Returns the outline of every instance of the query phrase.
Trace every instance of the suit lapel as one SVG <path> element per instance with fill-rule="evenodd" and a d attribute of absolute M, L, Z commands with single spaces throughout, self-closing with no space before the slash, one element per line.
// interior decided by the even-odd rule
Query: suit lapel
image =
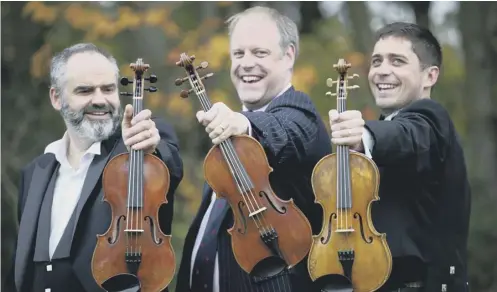
<path fill-rule="evenodd" d="M 33 239 L 36 232 L 37 224 L 41 206 L 45 193 L 46 189 L 57 163 L 54 154 L 48 154 L 41 159 L 35 166 L 27 194 L 19 228 L 19 233 L 16 250 L 15 269 L 15 280 L 17 288 L 19 289 L 26 269 L 26 265 L 29 259 L 33 245 Z"/>
<path fill-rule="evenodd" d="M 81 192 L 80 198 L 77 204 L 75 212 L 76 212 L 75 216 L 74 227 L 72 233 L 70 242 L 72 242 L 82 210 L 91 194 L 92 194 L 95 187 L 101 176 L 103 171 L 115 148 L 118 143 L 113 143 L 113 145 L 108 145 L 111 143 L 102 143 L 101 150 L 101 155 L 96 155 L 88 169 L 87 173 Z M 109 150 L 110 146 L 113 148 Z M 111 141 L 115 142 L 114 140 Z"/>

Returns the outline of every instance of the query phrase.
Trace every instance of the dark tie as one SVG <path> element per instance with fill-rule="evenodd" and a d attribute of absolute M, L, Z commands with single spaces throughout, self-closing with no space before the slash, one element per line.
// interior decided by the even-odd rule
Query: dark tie
<path fill-rule="evenodd" d="M 193 270 L 191 291 L 197 292 L 206 291 L 213 291 L 213 279 L 215 263 L 215 259 L 217 250 L 217 242 L 219 229 L 229 207 L 229 205 L 225 199 L 220 198 L 215 201 L 200 245 L 196 257 Z"/>

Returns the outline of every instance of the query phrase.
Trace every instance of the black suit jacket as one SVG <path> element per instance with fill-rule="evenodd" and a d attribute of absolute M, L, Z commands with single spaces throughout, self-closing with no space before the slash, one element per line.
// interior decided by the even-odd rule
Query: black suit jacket
<path fill-rule="evenodd" d="M 311 182 L 311 177 L 314 166 L 321 158 L 331 153 L 331 143 L 326 129 L 309 96 L 291 87 L 282 95 L 274 99 L 264 112 L 242 112 L 251 122 L 253 135 L 262 145 L 266 153 L 270 166 L 274 169 L 269 178 L 272 188 L 276 195 L 285 200 L 292 198 L 296 204 L 300 208 L 310 221 L 314 234 L 319 232 L 322 212 L 318 205 L 314 203 L 314 198 Z M 221 292 L 250 292 L 257 291 L 255 287 L 247 278 L 242 275 L 244 273 L 235 261 L 231 248 L 230 238 L 220 239 L 219 247 L 220 283 Z M 177 292 L 184 292 L 189 291 L 190 268 L 191 256 L 193 248 L 202 219 L 209 205 L 212 192 L 209 186 L 205 184 L 201 206 L 192 224 L 186 237 L 181 264 L 178 274 Z M 308 264 L 305 259 L 295 267 L 298 275 L 291 280 L 297 284 L 306 287 L 311 281 L 306 268 Z M 220 232 L 227 233 L 227 229 L 232 226 L 232 214 L 230 210 Z"/>
<path fill-rule="evenodd" d="M 103 170 L 109 160 L 120 153 L 128 153 L 123 141 L 120 127 L 113 136 L 101 143 L 101 155 L 96 155 L 89 168 L 76 209 L 77 214 L 71 249 L 71 257 L 74 270 L 86 291 L 104 291 L 97 284 L 92 275 L 91 268 L 91 261 L 97 239 L 96 235 L 105 233 L 110 225 L 112 215 L 110 207 L 107 203 L 102 201 L 103 192 L 101 179 Z M 36 229 L 42 200 L 50 178 L 58 163 L 53 154 L 47 153 L 36 158 L 22 170 L 20 189 L 18 201 L 18 219 L 20 223 L 15 254 L 14 279 L 10 278 L 9 291 L 23 292 L 25 286 L 32 278 L 33 255 L 36 237 Z M 161 140 L 157 148 L 158 155 L 166 164 L 170 173 L 170 188 L 167 196 L 168 204 L 161 206 L 159 214 L 159 222 L 164 233 L 171 234 L 174 204 L 174 193 L 183 176 L 183 165 L 179 150 L 178 140 L 173 128 L 163 120 L 154 118 Z"/>
<path fill-rule="evenodd" d="M 390 121 L 367 121 L 366 126 L 375 141 L 372 156 L 380 171 L 380 201 L 373 204 L 372 217 L 376 230 L 387 233 L 387 240 L 394 258 L 392 273 L 385 287 L 397 287 L 400 282 L 424 280 L 426 286 L 425 291 L 442 291 L 442 284 L 447 285 L 447 292 L 467 292 L 467 242 L 470 212 L 470 189 L 467 177 L 464 155 L 456 130 L 447 111 L 438 103 L 430 99 L 421 99 L 404 108 Z"/>

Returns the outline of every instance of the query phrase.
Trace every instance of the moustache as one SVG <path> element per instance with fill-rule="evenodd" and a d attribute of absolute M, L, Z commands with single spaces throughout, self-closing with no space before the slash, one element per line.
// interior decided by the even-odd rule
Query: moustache
<path fill-rule="evenodd" d="M 91 104 L 86 107 L 83 110 L 84 113 L 89 113 L 98 111 L 99 112 L 106 112 L 112 114 L 114 114 L 116 110 L 112 105 L 106 104 Z"/>

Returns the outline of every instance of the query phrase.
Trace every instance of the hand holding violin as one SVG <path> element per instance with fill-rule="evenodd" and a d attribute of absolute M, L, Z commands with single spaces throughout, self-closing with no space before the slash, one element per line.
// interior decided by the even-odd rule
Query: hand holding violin
<path fill-rule="evenodd" d="M 206 127 L 206 131 L 209 135 L 215 145 L 219 144 L 234 135 L 248 134 L 250 122 L 243 114 L 233 111 L 223 103 L 217 102 L 206 113 L 202 110 L 197 112 L 196 116 L 200 124 Z"/>
<path fill-rule="evenodd" d="M 356 110 L 348 110 L 338 114 L 338 111 L 333 109 L 329 111 L 329 115 L 331 132 L 331 140 L 333 144 L 338 145 L 349 146 L 351 150 L 362 152 L 363 148 L 362 135 L 363 135 L 365 122 L 360 111 Z"/>
<path fill-rule="evenodd" d="M 135 150 L 143 150 L 147 154 L 153 153 L 161 140 L 158 129 L 156 127 L 155 122 L 151 120 L 151 111 L 147 109 L 140 112 L 140 113 L 133 117 L 133 107 L 128 104 L 125 108 L 122 124 L 122 138 L 129 152 L 131 146 Z"/>

